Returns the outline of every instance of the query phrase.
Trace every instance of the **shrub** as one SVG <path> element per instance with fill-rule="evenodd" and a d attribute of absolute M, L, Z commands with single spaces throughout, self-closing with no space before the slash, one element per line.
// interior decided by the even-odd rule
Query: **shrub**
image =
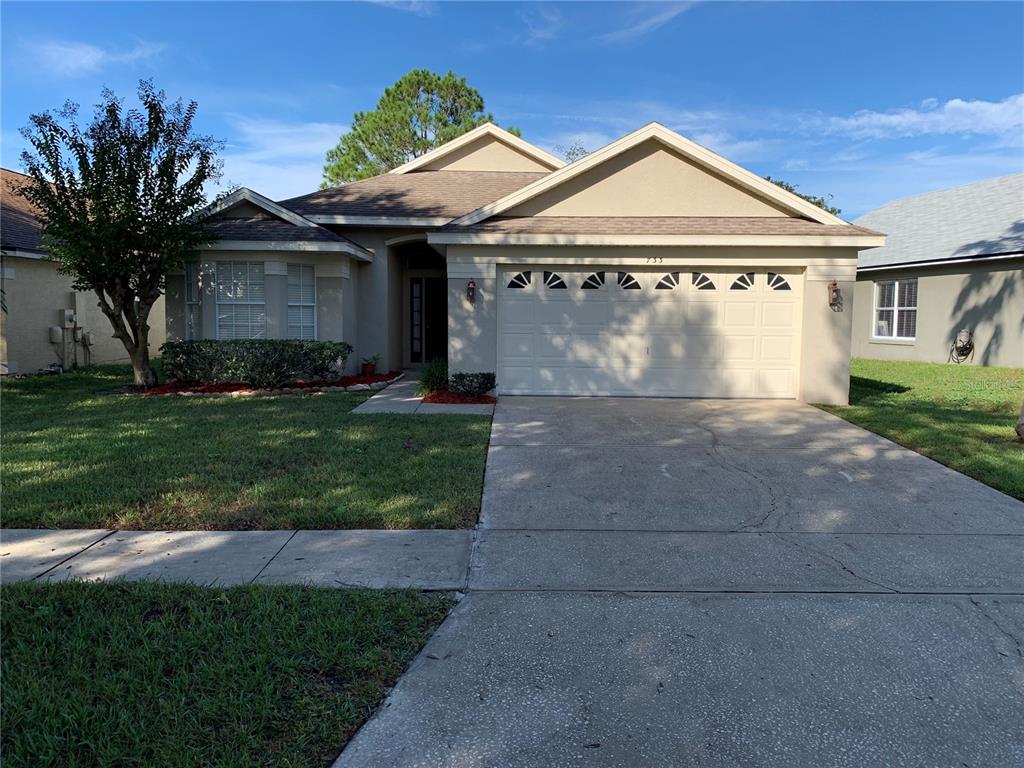
<path fill-rule="evenodd" d="M 447 389 L 448 383 L 448 376 L 447 361 L 440 359 L 435 359 L 423 365 L 420 371 L 420 390 L 424 393 L 428 393 Z"/>
<path fill-rule="evenodd" d="M 242 383 L 259 388 L 280 386 L 300 378 L 315 380 L 325 380 L 340 374 L 353 347 L 344 342 L 257 339 L 253 340 L 211 340 L 169 341 L 161 347 L 164 368 L 169 378 L 185 382 L 206 384 L 223 383 Z"/>
<path fill-rule="evenodd" d="M 496 387 L 496 375 L 492 372 L 485 372 L 467 373 L 463 372 L 451 374 L 449 381 L 449 388 L 452 392 L 465 395 L 483 395 Z"/>

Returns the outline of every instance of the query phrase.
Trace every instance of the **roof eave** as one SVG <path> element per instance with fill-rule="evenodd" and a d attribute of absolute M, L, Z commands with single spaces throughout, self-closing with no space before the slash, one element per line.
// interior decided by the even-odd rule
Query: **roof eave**
<path fill-rule="evenodd" d="M 350 242 L 283 241 L 266 241 L 228 240 L 216 240 L 200 246 L 200 250 L 217 251 L 260 251 L 283 252 L 326 253 L 338 253 L 346 255 L 363 262 L 373 262 L 374 252 Z"/>
<path fill-rule="evenodd" d="M 883 246 L 886 238 L 882 235 L 853 234 L 790 235 L 720 234 L 655 235 L 651 234 L 577 234 L 483 233 L 468 233 L 445 231 L 428 233 L 427 240 L 430 245 L 526 245 L 599 246 L 719 246 L 814 247 L 840 247 L 866 249 Z"/>

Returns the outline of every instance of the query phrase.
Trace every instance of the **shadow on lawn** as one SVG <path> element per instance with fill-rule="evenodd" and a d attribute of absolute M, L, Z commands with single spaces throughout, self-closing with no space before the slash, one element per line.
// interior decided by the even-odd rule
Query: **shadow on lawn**
<path fill-rule="evenodd" d="M 850 405 L 859 405 L 875 396 L 882 394 L 886 395 L 908 393 L 912 388 L 900 384 L 862 377 L 853 375 L 850 380 Z"/>

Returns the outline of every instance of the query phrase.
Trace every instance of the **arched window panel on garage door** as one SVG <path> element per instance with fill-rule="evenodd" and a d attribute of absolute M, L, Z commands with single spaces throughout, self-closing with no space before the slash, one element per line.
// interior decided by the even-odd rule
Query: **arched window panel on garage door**
<path fill-rule="evenodd" d="M 672 290 L 679 285 L 679 272 L 673 272 L 665 275 L 658 282 L 655 287 L 656 290 Z"/>
<path fill-rule="evenodd" d="M 551 289 L 566 289 L 567 287 L 564 281 L 557 273 L 549 271 L 544 271 L 544 285 Z"/>
<path fill-rule="evenodd" d="M 696 290 L 716 290 L 716 287 L 712 279 L 704 273 L 700 272 L 691 272 L 691 283 Z"/>
<path fill-rule="evenodd" d="M 782 275 L 777 273 L 769 272 L 767 275 L 767 284 L 770 289 L 776 291 L 790 291 L 791 287 L 786 278 Z"/>
<path fill-rule="evenodd" d="M 586 290 L 599 290 L 605 283 L 605 271 L 601 271 L 590 274 L 581 284 L 581 289 Z"/>
<path fill-rule="evenodd" d="M 532 275 L 531 271 L 525 271 L 517 274 L 511 279 L 507 286 L 510 289 L 524 289 L 530 285 Z"/>
<path fill-rule="evenodd" d="M 640 290 L 641 288 L 640 284 L 634 276 L 627 272 L 618 272 L 617 282 L 620 287 L 626 290 Z"/>
<path fill-rule="evenodd" d="M 739 275 L 733 282 L 730 287 L 730 290 L 751 290 L 754 286 L 754 272 L 747 272 Z"/>

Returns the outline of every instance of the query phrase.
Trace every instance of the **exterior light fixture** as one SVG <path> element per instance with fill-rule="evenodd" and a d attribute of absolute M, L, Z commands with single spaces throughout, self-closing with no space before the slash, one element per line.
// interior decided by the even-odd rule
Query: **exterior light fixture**
<path fill-rule="evenodd" d="M 466 286 L 466 298 L 470 304 L 475 304 L 476 292 L 476 284 L 474 279 L 468 279 Z"/>
<path fill-rule="evenodd" d="M 841 292 L 838 283 L 834 281 L 829 282 L 827 287 L 828 293 L 828 301 L 830 308 L 836 311 L 842 308 L 842 304 L 843 302 Z"/>

